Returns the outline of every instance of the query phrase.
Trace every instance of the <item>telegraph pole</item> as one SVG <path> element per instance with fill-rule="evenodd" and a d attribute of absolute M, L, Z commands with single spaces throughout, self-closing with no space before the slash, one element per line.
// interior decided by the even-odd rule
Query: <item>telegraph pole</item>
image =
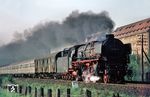
<path fill-rule="evenodd" d="M 141 75 L 142 79 L 142 82 L 144 82 L 144 68 L 143 55 L 143 50 L 144 52 L 143 47 L 143 35 L 142 33 L 141 42 L 141 54 L 142 60 L 141 58 L 142 71 L 142 77 Z"/>

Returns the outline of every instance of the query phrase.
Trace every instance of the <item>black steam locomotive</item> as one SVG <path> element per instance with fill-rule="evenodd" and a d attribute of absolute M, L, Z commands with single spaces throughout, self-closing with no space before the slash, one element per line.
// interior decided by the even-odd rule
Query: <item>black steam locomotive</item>
<path fill-rule="evenodd" d="M 73 72 L 71 73 L 73 74 L 77 77 L 82 80 L 86 80 L 86 76 L 88 79 L 88 74 L 89 76 L 90 77 L 94 75 L 95 76 L 99 76 L 101 80 L 102 80 L 105 82 L 112 82 L 114 83 L 119 82 L 123 82 L 124 80 L 124 76 L 126 75 L 129 61 L 130 61 L 129 56 L 131 53 L 131 44 L 124 44 L 118 39 L 114 38 L 114 35 L 110 34 L 108 35 L 106 35 L 106 39 L 103 41 L 93 41 L 86 44 L 75 46 L 69 50 L 70 55 L 69 55 L 72 59 L 71 68 Z"/>
<path fill-rule="evenodd" d="M 123 82 L 124 80 L 124 76 L 126 75 L 129 61 L 130 61 L 129 56 L 131 53 L 131 44 L 124 44 L 118 39 L 114 38 L 114 34 L 108 34 L 110 35 L 106 35 L 106 39 L 102 41 L 93 41 L 83 44 L 76 45 L 72 47 L 63 50 L 56 53 L 54 53 L 49 56 L 31 60 L 27 61 L 20 62 L 5 66 L 0 67 L 0 75 L 11 74 L 11 75 L 20 76 L 38 77 L 42 78 L 45 77 L 49 77 L 58 79 L 62 79 L 73 80 L 73 79 L 80 80 L 89 81 L 94 79 L 91 78 L 96 78 L 106 83 L 109 82 L 117 83 L 118 82 Z"/>

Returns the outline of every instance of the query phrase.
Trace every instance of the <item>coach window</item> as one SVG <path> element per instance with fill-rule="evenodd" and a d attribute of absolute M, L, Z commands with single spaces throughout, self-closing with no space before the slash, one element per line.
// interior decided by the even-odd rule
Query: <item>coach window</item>
<path fill-rule="evenodd" d="M 43 64 L 42 63 L 42 60 L 39 60 L 39 65 Z"/>
<path fill-rule="evenodd" d="M 24 64 L 21 64 L 21 68 L 24 68 L 23 65 Z"/>
<path fill-rule="evenodd" d="M 38 66 L 42 65 L 41 64 L 41 60 L 38 61 Z"/>
<path fill-rule="evenodd" d="M 40 60 L 36 61 L 38 62 L 38 66 L 40 66 Z"/>
<path fill-rule="evenodd" d="M 29 67 L 32 67 L 32 63 L 31 64 L 30 62 Z"/>
<path fill-rule="evenodd" d="M 41 64 L 41 60 L 38 61 L 39 65 L 38 63 L 39 67 Z"/>
<path fill-rule="evenodd" d="M 51 63 L 51 58 L 48 59 L 49 63 L 50 65 Z"/>
<path fill-rule="evenodd" d="M 30 63 L 30 67 L 32 67 L 32 65 L 34 64 Z"/>
<path fill-rule="evenodd" d="M 43 59 L 42 62 L 43 65 L 45 65 L 45 59 Z"/>
<path fill-rule="evenodd" d="M 54 63 L 54 59 L 52 57 L 51 61 L 53 65 Z"/>
<path fill-rule="evenodd" d="M 18 69 L 18 66 L 16 66 L 16 69 Z"/>
<path fill-rule="evenodd" d="M 24 65 L 22 63 L 22 68 L 24 68 Z"/>
<path fill-rule="evenodd" d="M 29 63 L 25 66 L 27 66 L 27 68 L 31 66 L 30 65 Z"/>
<path fill-rule="evenodd" d="M 24 68 L 28 67 L 27 66 L 27 64 L 24 64 Z"/>
<path fill-rule="evenodd" d="M 27 68 L 31 66 L 30 65 L 28 62 L 27 67 Z"/>
<path fill-rule="evenodd" d="M 48 60 L 47 62 L 48 59 L 45 59 L 44 62 L 45 66 L 46 65 L 48 64 Z"/>
<path fill-rule="evenodd" d="M 28 62 L 27 67 L 31 67 L 31 63 L 29 63 Z"/>
<path fill-rule="evenodd" d="M 14 66 L 14 69 L 16 69 L 16 66 Z M 6 68 L 7 70 L 7 67 Z"/>
<path fill-rule="evenodd" d="M 23 64 L 23 67 L 26 68 L 27 66 L 27 64 Z"/>
<path fill-rule="evenodd" d="M 51 62 L 51 58 L 49 58 L 49 65 Z"/>
<path fill-rule="evenodd" d="M 38 66 L 40 66 L 40 60 L 38 60 Z"/>
<path fill-rule="evenodd" d="M 43 59 L 42 62 L 43 66 L 45 62 L 45 59 Z"/>
<path fill-rule="evenodd" d="M 42 58 L 41 63 L 42 65 L 44 62 Z"/>
<path fill-rule="evenodd" d="M 45 59 L 43 59 L 42 62 L 42 64 L 45 64 Z"/>
<path fill-rule="evenodd" d="M 21 69 L 19 64 L 18 69 Z"/>
<path fill-rule="evenodd" d="M 42 59 L 39 60 L 39 65 L 43 64 L 42 63 Z"/>
<path fill-rule="evenodd" d="M 39 60 L 37 60 L 37 66 L 39 66 Z"/>
<path fill-rule="evenodd" d="M 40 60 L 38 60 L 38 66 L 40 66 Z"/>
<path fill-rule="evenodd" d="M 44 64 L 47 64 L 47 59 L 45 59 L 44 62 Z"/>
<path fill-rule="evenodd" d="M 48 65 L 48 60 L 49 58 L 46 60 L 46 61 Z"/>
<path fill-rule="evenodd" d="M 37 65 L 37 60 L 36 61 L 35 59 L 34 64 Z"/>
<path fill-rule="evenodd" d="M 22 65 L 20 65 L 20 70 L 22 67 Z"/>
<path fill-rule="evenodd" d="M 32 63 L 32 67 L 35 67 L 36 63 L 34 63 L 36 62 Z"/>
<path fill-rule="evenodd" d="M 32 64 L 31 62 L 30 67 L 33 67 L 33 63 Z"/>
<path fill-rule="evenodd" d="M 31 65 L 29 64 L 30 63 L 26 64 L 26 68 L 27 68 Z"/>
<path fill-rule="evenodd" d="M 49 58 L 47 58 L 47 64 L 49 64 Z"/>
<path fill-rule="evenodd" d="M 38 60 L 38 66 L 40 66 L 40 60 Z"/>
<path fill-rule="evenodd" d="M 22 68 L 24 68 L 24 64 L 22 64 Z"/>

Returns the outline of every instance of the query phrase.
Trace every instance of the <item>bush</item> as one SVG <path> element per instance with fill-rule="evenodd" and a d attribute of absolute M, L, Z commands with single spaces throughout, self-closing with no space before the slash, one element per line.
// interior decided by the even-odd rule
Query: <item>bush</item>
<path fill-rule="evenodd" d="M 139 57 L 135 55 L 131 55 L 130 57 L 130 61 L 131 59 L 129 66 L 128 64 L 129 67 L 128 68 L 131 74 L 132 73 L 130 76 L 133 78 L 131 79 L 137 81 L 140 80 L 140 70 L 141 72 L 140 67 L 140 63 L 139 65 L 140 61 L 139 63 Z M 128 78 L 128 75 L 127 76 Z"/>

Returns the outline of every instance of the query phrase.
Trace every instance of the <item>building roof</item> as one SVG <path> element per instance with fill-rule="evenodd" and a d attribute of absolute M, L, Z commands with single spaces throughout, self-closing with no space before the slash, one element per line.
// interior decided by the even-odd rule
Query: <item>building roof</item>
<path fill-rule="evenodd" d="M 134 23 L 133 23 L 123 26 L 117 28 L 113 33 L 116 37 L 124 37 L 130 35 L 136 34 L 149 31 L 150 29 L 150 18 L 145 19 Z"/>

